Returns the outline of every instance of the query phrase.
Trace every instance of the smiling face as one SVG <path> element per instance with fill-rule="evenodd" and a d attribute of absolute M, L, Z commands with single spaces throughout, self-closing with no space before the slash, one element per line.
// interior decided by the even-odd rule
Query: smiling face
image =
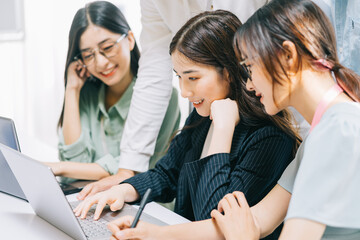
<path fill-rule="evenodd" d="M 174 70 L 176 74 L 179 79 L 179 85 L 181 90 L 181 94 L 183 98 L 188 98 L 195 108 L 198 114 L 204 117 L 210 116 L 210 111 L 211 103 L 216 100 L 224 99 L 228 96 L 229 92 L 229 88 L 228 84 L 213 66 L 204 65 L 194 62 L 187 58 L 182 54 L 176 51 L 171 55 L 172 59 Z"/>
<path fill-rule="evenodd" d="M 130 68 L 130 52 L 134 46 L 133 35 L 131 33 L 114 46 L 114 47 L 118 48 L 118 53 L 114 56 L 110 58 L 107 58 L 96 50 L 95 51 L 95 60 L 91 65 L 87 66 L 87 70 L 94 76 L 110 87 L 119 85 L 131 82 L 132 78 L 132 74 Z M 80 39 L 80 47 L 79 45 L 80 51 L 97 49 L 100 47 L 105 50 L 108 44 L 109 46 L 121 37 L 121 34 L 114 33 L 104 28 L 92 24 L 87 27 Z"/>

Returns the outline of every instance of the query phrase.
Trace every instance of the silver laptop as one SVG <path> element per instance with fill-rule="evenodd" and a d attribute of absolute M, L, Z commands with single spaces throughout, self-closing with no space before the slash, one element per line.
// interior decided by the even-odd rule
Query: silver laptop
<path fill-rule="evenodd" d="M 17 197 L 21 199 L 26 200 L 26 198 L 23 192 L 16 179 L 4 158 L 0 153 L 0 191 L 13 196 Z M 0 117 L 0 143 L 1 143 L 20 152 L 20 147 L 15 127 L 13 120 L 5 117 Z M 64 194 L 70 194 L 75 193 L 81 191 L 83 187 L 90 183 L 95 181 L 79 180 L 69 184 L 59 183 L 61 187 Z"/>
<path fill-rule="evenodd" d="M 93 207 L 85 220 L 76 218 L 72 210 L 79 202 L 69 203 L 67 200 L 50 168 L 38 161 L 32 159 L 0 143 L 0 150 L 8 163 L 25 194 L 29 202 L 37 215 L 75 239 L 108 239 L 112 235 L 106 226 L 107 222 L 111 221 L 121 216 L 130 215 L 135 216 L 138 209 L 130 205 L 126 204 L 122 210 L 115 212 L 111 212 L 107 207 L 102 214 L 98 221 L 93 220 L 94 209 Z M 143 212 L 141 220 L 162 226 L 167 224 Z"/>
<path fill-rule="evenodd" d="M 25 194 L 23 192 L 15 177 L 3 155 L 0 152 L 0 191 L 13 196 L 17 197 L 21 199 L 26 200 Z M 1 143 L 11 148 L 20 152 L 20 147 L 17 136 L 13 120 L 4 117 L 0 117 L 0 143 Z"/>

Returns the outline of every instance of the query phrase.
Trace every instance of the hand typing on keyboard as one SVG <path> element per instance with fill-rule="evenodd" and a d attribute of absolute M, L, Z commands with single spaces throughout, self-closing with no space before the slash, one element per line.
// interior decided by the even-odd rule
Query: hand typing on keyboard
<path fill-rule="evenodd" d="M 93 205 L 97 203 L 96 209 L 94 215 L 94 220 L 98 220 L 105 206 L 109 204 L 111 211 L 120 210 L 123 206 L 125 202 L 132 202 L 138 199 L 139 195 L 133 186 L 129 184 L 121 184 L 112 187 L 108 190 L 96 194 L 92 196 L 87 198 L 83 201 L 73 210 L 76 216 L 82 219 L 86 218 L 88 212 Z"/>
<path fill-rule="evenodd" d="M 103 219 L 99 219 L 98 221 L 94 221 L 93 217 L 95 210 L 95 208 L 91 208 L 88 213 L 86 218 L 83 219 L 79 219 L 79 222 L 85 234 L 88 238 L 104 237 L 111 236 L 111 234 L 109 230 L 106 231 L 107 224 L 109 223 L 107 220 Z M 71 202 L 70 204 L 72 208 L 76 208 L 75 207 L 76 202 Z"/>

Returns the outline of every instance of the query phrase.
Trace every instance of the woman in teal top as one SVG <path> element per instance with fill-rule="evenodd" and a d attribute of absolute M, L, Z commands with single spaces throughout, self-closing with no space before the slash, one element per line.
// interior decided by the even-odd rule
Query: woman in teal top
<path fill-rule="evenodd" d="M 360 239 L 360 195 L 359 191 L 360 175 L 360 76 L 340 64 L 337 56 L 335 35 L 329 20 L 319 7 L 309 0 L 273 0 L 258 10 L 236 33 L 234 42 L 240 64 L 247 70 L 246 88 L 258 96 L 268 114 L 273 115 L 289 106 L 293 106 L 311 125 L 311 131 L 300 147 L 294 160 L 287 168 L 276 186 L 258 203 L 250 208 L 243 193 L 237 191 L 227 195 L 219 202 L 218 209 L 211 212 L 212 219 L 180 225 L 160 227 L 140 221 L 136 228 L 129 228 L 134 217 L 124 217 L 108 225 L 116 239 L 203 239 L 252 240 L 268 236 L 285 219 L 283 228 L 279 239 L 304 239 L 308 240 L 317 239 L 351 240 Z"/>
<path fill-rule="evenodd" d="M 77 12 L 73 20 L 69 36 L 69 46 L 65 74 L 65 97 L 63 110 L 59 122 L 60 135 L 59 154 L 61 162 L 57 163 L 47 163 L 52 169 L 55 175 L 63 176 L 62 181 L 69 182 L 78 179 L 97 180 L 122 171 L 123 180 L 133 175 L 138 171 L 154 166 L 156 161 L 165 153 L 170 138 L 178 128 L 180 117 L 177 92 L 174 88 L 171 98 L 156 144 L 155 153 L 149 161 L 141 164 L 132 164 L 130 158 L 128 163 L 119 163 L 120 143 L 124 126 L 129 109 L 137 73 L 140 54 L 133 34 L 124 16 L 116 6 L 108 2 L 100 1 L 88 4 Z"/>

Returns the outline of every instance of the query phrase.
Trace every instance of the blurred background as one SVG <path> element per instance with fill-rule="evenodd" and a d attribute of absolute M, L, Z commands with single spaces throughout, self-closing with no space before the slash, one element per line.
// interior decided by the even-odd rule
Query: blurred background
<path fill-rule="evenodd" d="M 22 152 L 38 160 L 47 161 L 54 161 L 57 157 L 57 124 L 63 103 L 64 87 L 64 69 L 68 43 L 68 34 L 73 17 L 78 9 L 84 6 L 90 0 L 63 0 L 59 1 L 39 0 L 0 0 L 0 116 L 12 118 L 15 122 Z M 130 24 L 140 48 L 139 38 L 141 30 L 140 0 L 109 0 L 121 9 Z M 179 97 L 182 114 L 181 127 L 188 113 L 188 101 Z M 176 79 L 172 83 L 178 88 Z"/>

